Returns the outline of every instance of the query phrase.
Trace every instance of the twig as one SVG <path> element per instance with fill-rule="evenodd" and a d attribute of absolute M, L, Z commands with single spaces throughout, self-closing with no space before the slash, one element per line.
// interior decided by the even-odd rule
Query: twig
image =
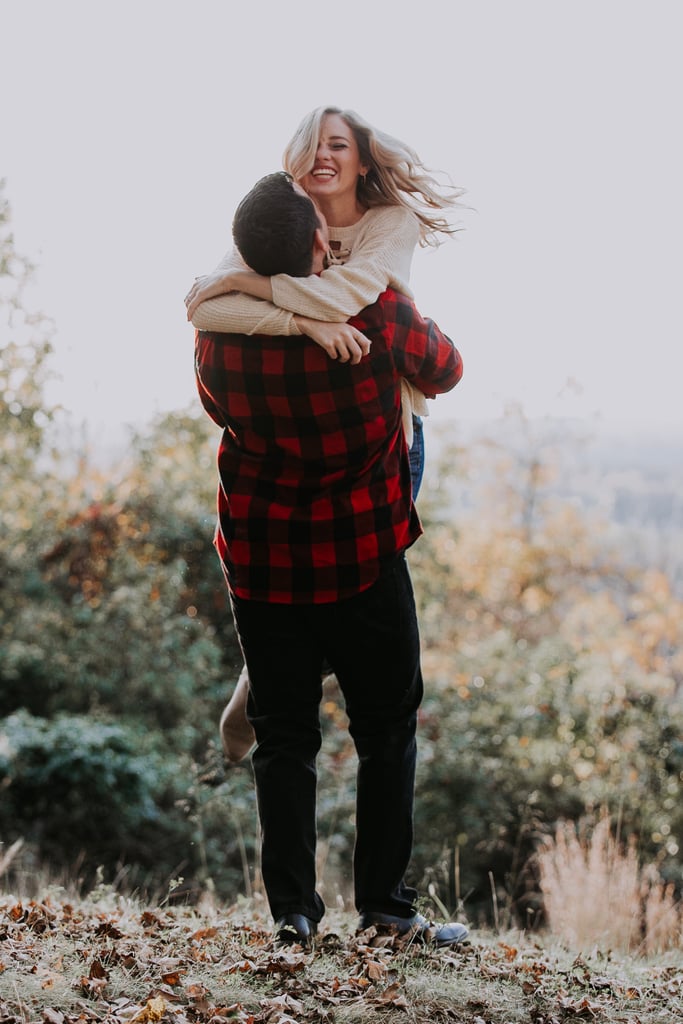
<path fill-rule="evenodd" d="M 494 920 L 494 924 L 496 932 L 500 932 L 497 895 L 493 873 L 490 870 L 488 873 L 492 895 L 492 899 Z"/>

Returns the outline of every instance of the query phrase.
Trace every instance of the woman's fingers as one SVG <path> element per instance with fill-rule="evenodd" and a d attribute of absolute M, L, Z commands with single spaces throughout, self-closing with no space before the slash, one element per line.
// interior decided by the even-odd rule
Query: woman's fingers
<path fill-rule="evenodd" d="M 354 365 L 360 362 L 363 357 L 369 353 L 370 349 L 370 341 L 361 333 L 355 329 L 351 329 L 351 334 L 344 336 L 339 342 L 337 349 L 341 361 L 348 361 Z"/>
<path fill-rule="evenodd" d="M 354 330 L 354 336 L 363 356 L 369 354 L 371 346 L 370 340 L 363 334 L 355 329 Z"/>

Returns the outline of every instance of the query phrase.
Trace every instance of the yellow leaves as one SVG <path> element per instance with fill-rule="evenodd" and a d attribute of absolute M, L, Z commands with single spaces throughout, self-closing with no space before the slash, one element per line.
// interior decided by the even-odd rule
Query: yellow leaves
<path fill-rule="evenodd" d="M 153 1024 L 162 1020 L 167 1008 L 166 1002 L 162 996 L 157 996 L 148 1000 L 145 1006 L 131 1018 L 127 1022 L 127 1024 Z"/>

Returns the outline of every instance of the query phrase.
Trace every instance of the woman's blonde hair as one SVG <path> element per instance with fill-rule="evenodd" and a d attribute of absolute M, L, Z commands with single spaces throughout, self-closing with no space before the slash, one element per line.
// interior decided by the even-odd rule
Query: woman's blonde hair
<path fill-rule="evenodd" d="M 420 222 L 420 244 L 425 245 L 439 245 L 439 234 L 451 235 L 458 229 L 450 224 L 445 217 L 436 216 L 432 212 L 456 205 L 465 190 L 453 185 L 442 186 L 425 166 L 415 151 L 401 141 L 373 127 L 354 111 L 330 106 L 316 108 L 304 118 L 285 150 L 283 157 L 283 167 L 299 182 L 311 170 L 314 164 L 324 117 L 329 114 L 338 114 L 352 131 L 358 146 L 361 162 L 369 168 L 366 176 L 359 178 L 357 189 L 358 201 L 366 208 L 389 205 L 398 205 L 410 210 Z"/>

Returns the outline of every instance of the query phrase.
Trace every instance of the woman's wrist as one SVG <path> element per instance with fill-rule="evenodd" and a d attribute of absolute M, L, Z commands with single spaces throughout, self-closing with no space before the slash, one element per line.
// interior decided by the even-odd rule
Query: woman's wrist
<path fill-rule="evenodd" d="M 272 302 L 273 296 L 271 282 L 270 278 L 258 274 L 250 270 L 241 270 L 228 273 L 226 277 L 230 283 L 230 290 L 236 290 L 252 296 Z"/>

